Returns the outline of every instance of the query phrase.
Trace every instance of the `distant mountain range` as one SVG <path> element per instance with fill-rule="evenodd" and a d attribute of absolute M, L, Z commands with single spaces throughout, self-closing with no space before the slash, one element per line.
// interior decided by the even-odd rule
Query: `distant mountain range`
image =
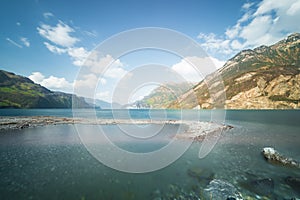
<path fill-rule="evenodd" d="M 103 109 L 118 109 L 122 108 L 122 105 L 119 104 L 114 102 L 115 103 L 110 103 L 102 100 L 89 98 L 84 98 L 85 101 L 89 104 L 96 107 Z"/>
<path fill-rule="evenodd" d="M 76 103 L 76 107 L 81 108 L 89 108 L 93 107 L 106 108 L 110 108 L 111 104 L 104 101 L 98 100 L 95 101 L 95 105 L 92 100 L 89 101 L 84 98 L 74 95 L 61 92 L 55 92 L 48 89 L 40 85 L 35 83 L 29 79 L 25 77 L 17 75 L 13 73 L 2 70 L 0 70 L 0 108 L 72 108 L 72 98 Z"/>
<path fill-rule="evenodd" d="M 222 107 L 218 101 L 218 95 L 223 92 L 215 89 L 213 96 L 210 94 L 208 84 L 210 84 L 210 88 L 221 83 L 213 82 L 217 72 L 223 81 L 226 98 L 224 107 L 228 109 L 293 109 L 300 108 L 300 33 L 293 33 L 285 39 L 271 46 L 261 46 L 252 50 L 244 50 L 226 62 L 224 66 L 212 74 L 208 75 L 205 79 L 197 84 L 189 90 L 181 94 L 176 100 L 171 102 L 167 106 L 165 100 L 160 100 L 161 104 L 154 107 L 181 108 L 195 108 L 210 109 Z M 159 88 L 158 91 L 153 91 L 151 96 L 160 96 L 161 92 Z M 148 98 L 147 96 L 142 102 L 147 102 Z M 168 95 L 165 99 L 171 99 Z M 195 95 L 198 100 L 195 100 Z"/>
<path fill-rule="evenodd" d="M 137 107 L 146 108 L 156 108 L 154 109 L 161 108 L 168 108 L 169 105 L 176 100 L 177 96 L 181 95 L 182 94 L 192 88 L 194 86 L 190 83 L 170 83 L 158 87 L 156 88 L 148 95 L 141 100 L 134 103 Z"/>

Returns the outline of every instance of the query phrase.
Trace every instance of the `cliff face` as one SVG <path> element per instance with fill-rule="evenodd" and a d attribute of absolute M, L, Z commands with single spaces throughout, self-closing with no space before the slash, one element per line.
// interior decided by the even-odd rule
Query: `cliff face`
<path fill-rule="evenodd" d="M 300 108 L 300 77 L 299 70 L 291 68 L 289 73 L 284 73 L 286 69 L 278 68 L 278 73 L 283 72 L 278 76 L 271 74 L 273 73 L 255 74 L 247 74 L 243 76 L 238 78 L 240 80 L 236 80 L 236 84 L 248 84 L 249 81 L 245 80 L 245 78 L 251 79 L 252 83 L 252 87 L 249 87 L 248 89 L 237 92 L 229 91 L 233 93 L 226 101 L 226 108 L 237 109 L 293 109 Z"/>
<path fill-rule="evenodd" d="M 25 77 L 20 76 L 13 73 L 2 70 L 0 70 L 0 108 L 72 108 L 72 98 L 78 107 L 90 107 L 90 105 L 85 102 L 84 99 L 71 94 L 68 94 L 60 92 L 55 92 L 51 91 L 44 87 L 40 85 L 36 84 L 29 79 Z"/>
<path fill-rule="evenodd" d="M 173 102 L 168 106 L 171 108 L 193 108 L 199 105 L 203 109 L 221 108 L 219 96 L 222 92 L 222 88 L 226 97 L 224 95 L 225 104 L 223 107 L 230 109 L 291 109 L 300 108 L 300 33 L 295 33 L 273 45 L 269 46 L 263 46 L 250 50 L 245 50 L 240 52 L 226 63 L 223 68 L 208 76 L 189 91 L 181 96 L 177 101 Z M 214 81 L 214 77 L 218 72 L 223 82 Z M 190 99 L 191 94 L 195 94 L 198 98 L 198 102 Z M 211 89 L 215 85 L 221 84 L 225 87 L 218 87 L 218 89 Z"/>

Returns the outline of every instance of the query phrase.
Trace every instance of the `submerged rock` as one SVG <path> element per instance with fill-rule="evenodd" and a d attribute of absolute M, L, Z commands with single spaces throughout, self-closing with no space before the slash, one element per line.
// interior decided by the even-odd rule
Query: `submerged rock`
<path fill-rule="evenodd" d="M 272 162 L 270 163 L 278 164 L 286 166 L 300 168 L 300 163 L 297 161 L 290 158 L 284 156 L 277 152 L 274 148 L 270 147 L 265 147 L 264 149 L 263 147 L 262 153 L 267 161 Z"/>
<path fill-rule="evenodd" d="M 214 179 L 209 184 L 204 190 L 204 195 L 205 199 L 222 200 L 243 200 L 242 196 L 236 188 L 232 184 L 222 180 Z"/>
<path fill-rule="evenodd" d="M 201 186 L 205 186 L 209 184 L 214 178 L 214 173 L 208 170 L 199 168 L 197 167 L 193 168 L 189 168 L 187 172 L 190 177 L 197 179 L 199 183 Z"/>

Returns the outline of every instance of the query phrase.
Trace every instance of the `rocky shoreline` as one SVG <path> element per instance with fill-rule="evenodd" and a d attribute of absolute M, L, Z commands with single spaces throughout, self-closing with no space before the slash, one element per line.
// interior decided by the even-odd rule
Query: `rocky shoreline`
<path fill-rule="evenodd" d="M 170 124 L 187 125 L 188 129 L 184 132 L 176 136 L 176 138 L 181 139 L 193 139 L 199 141 L 203 140 L 207 134 L 214 133 L 219 131 L 230 130 L 233 126 L 221 124 L 209 122 L 190 121 L 172 120 L 154 120 L 120 119 L 99 119 L 77 118 L 60 117 L 50 116 L 15 116 L 13 117 L 0 117 L 0 131 L 2 132 L 8 130 L 30 128 L 39 127 L 43 126 L 52 125 L 75 124 L 96 125 L 102 125 L 125 124 L 139 125 L 146 124 L 160 124 L 158 125 Z"/>
<path fill-rule="evenodd" d="M 150 124 L 148 123 L 155 124 L 179 124 L 179 122 L 177 121 L 162 121 L 144 120 L 110 119 L 97 119 L 79 118 L 75 118 L 48 116 L 20 116 L 15 117 L 0 117 L 0 130 L 21 129 L 35 127 L 50 125 L 73 124 L 99 125 L 125 124 Z"/>

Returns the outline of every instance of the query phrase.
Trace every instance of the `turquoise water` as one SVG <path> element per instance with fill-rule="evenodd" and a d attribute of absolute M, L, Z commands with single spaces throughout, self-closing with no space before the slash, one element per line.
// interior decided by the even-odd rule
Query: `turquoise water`
<path fill-rule="evenodd" d="M 300 161 L 300 128 L 299 123 L 300 111 L 228 111 L 226 117 L 226 123 L 233 125 L 235 128 L 223 134 L 211 153 L 203 159 L 198 159 L 198 154 L 201 143 L 195 141 L 181 158 L 167 167 L 157 171 L 143 174 L 133 174 L 116 171 L 98 162 L 84 147 L 73 125 L 67 125 L 49 126 L 19 130 L 12 130 L 0 133 L 0 199 L 153 199 L 164 196 L 172 192 L 175 186 L 187 191 L 196 191 L 201 197 L 201 192 L 208 184 L 205 177 L 212 176 L 216 179 L 226 180 L 235 186 L 245 196 L 251 196 L 254 200 L 266 195 L 270 199 L 289 199 L 293 197 L 300 198 L 299 191 L 286 183 L 286 177 L 300 178 L 300 170 L 278 166 L 267 163 L 261 155 L 261 149 L 266 146 L 274 147 L 283 154 Z M 177 127 L 171 126 L 165 128 L 163 137 L 158 137 L 147 143 L 136 141 L 120 139 L 122 134 L 116 125 L 102 126 L 110 135 L 112 139 L 120 147 L 133 152 L 148 152 L 163 147 L 166 143 L 165 137 L 173 134 Z M 11 110 L 0 110 L 0 115 L 39 115 L 72 116 L 72 112 L 68 110 Z M 268 194 L 262 194 L 250 181 L 271 178 L 275 184 Z M 131 111 L 134 118 L 147 118 L 148 110 L 142 111 Z M 111 110 L 98 111 L 97 117 L 108 118 L 112 116 Z M 197 179 L 188 172 L 192 171 L 201 171 L 203 177 Z M 171 120 L 181 115 L 176 111 L 169 111 L 168 115 Z M 206 111 L 200 114 L 202 120 L 209 120 L 211 113 Z M 96 126 L 81 125 L 89 132 L 96 132 Z M 125 111 L 120 110 L 118 116 L 126 116 Z M 190 111 L 192 116 L 197 116 L 197 111 Z"/>

